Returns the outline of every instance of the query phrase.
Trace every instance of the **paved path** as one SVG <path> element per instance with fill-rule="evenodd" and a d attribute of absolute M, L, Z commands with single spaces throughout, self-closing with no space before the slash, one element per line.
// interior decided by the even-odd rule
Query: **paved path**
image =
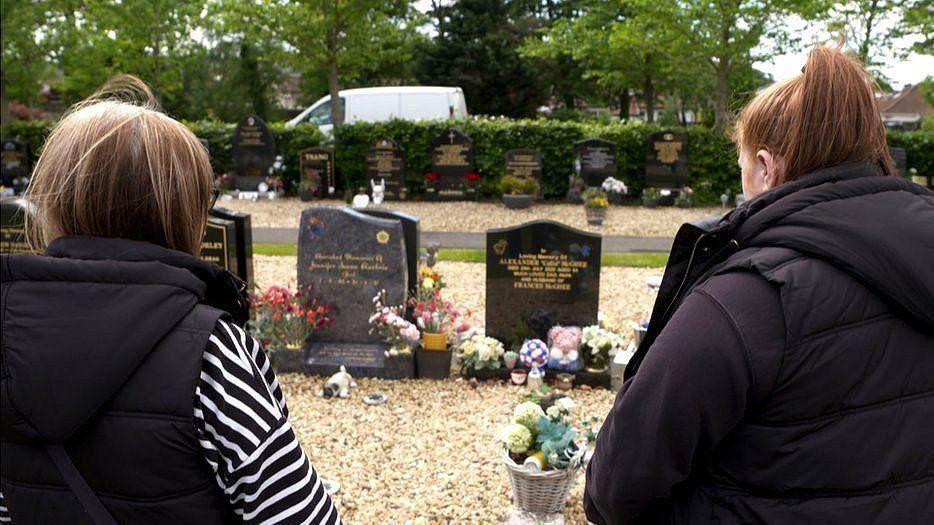
<path fill-rule="evenodd" d="M 669 252 L 674 238 L 662 237 L 639 237 L 615 235 L 604 235 L 602 249 L 604 253 L 645 252 Z M 423 248 L 437 242 L 442 248 L 457 249 L 485 249 L 485 234 L 481 232 L 428 232 L 422 231 L 420 243 Z M 296 243 L 298 238 L 298 228 L 283 228 L 253 227 L 253 243 Z"/>

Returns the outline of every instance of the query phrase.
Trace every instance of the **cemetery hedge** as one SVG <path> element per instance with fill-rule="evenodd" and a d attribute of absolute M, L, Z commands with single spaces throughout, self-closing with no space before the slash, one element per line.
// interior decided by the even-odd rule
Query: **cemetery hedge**
<path fill-rule="evenodd" d="M 344 125 L 335 128 L 337 182 L 339 189 L 359 186 L 363 184 L 364 150 L 377 140 L 386 137 L 396 140 L 406 151 L 407 185 L 412 192 L 424 190 L 424 175 L 430 171 L 430 140 L 452 125 L 462 130 L 474 140 L 477 169 L 483 180 L 481 190 L 484 195 L 497 195 L 497 184 L 504 171 L 504 155 L 506 150 L 529 147 L 540 150 L 543 155 L 542 191 L 546 196 L 560 197 L 565 194 L 573 160 L 572 147 L 574 142 L 587 138 L 601 138 L 616 142 L 619 178 L 637 195 L 643 186 L 643 165 L 646 152 L 646 136 L 662 127 L 637 121 L 606 123 L 476 117 L 455 121 L 395 121 Z M 719 196 L 727 187 L 736 192 L 741 188 L 734 144 L 728 138 L 705 126 L 673 128 L 686 133 L 689 141 L 687 152 L 691 171 L 690 182 L 700 203 L 719 203 Z M 294 182 L 298 177 L 298 151 L 324 143 L 326 139 L 309 123 L 287 129 L 281 121 L 268 124 L 276 140 L 277 151 L 285 160 L 284 178 Z M 934 174 L 934 133 L 930 130 L 888 132 L 891 146 L 907 148 L 908 168 L 915 167 L 920 174 Z M 185 122 L 196 135 L 209 141 L 213 165 L 217 173 L 234 171 L 230 155 L 234 124 L 214 121 Z M 51 128 L 51 121 L 15 121 L 0 130 L 3 138 L 18 138 L 28 143 L 33 152 L 37 152 Z"/>

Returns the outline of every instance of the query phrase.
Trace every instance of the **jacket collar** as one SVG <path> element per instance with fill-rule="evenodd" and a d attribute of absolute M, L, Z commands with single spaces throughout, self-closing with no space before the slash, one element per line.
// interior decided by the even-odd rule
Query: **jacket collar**
<path fill-rule="evenodd" d="M 78 260 L 102 260 L 126 262 L 159 262 L 177 268 L 187 270 L 203 283 L 204 287 L 198 295 L 201 302 L 228 312 L 236 322 L 245 322 L 249 317 L 249 301 L 245 283 L 235 275 L 213 264 L 183 252 L 173 250 L 147 242 L 126 239 L 85 236 L 65 236 L 56 239 L 49 244 L 45 251 L 45 256 Z"/>

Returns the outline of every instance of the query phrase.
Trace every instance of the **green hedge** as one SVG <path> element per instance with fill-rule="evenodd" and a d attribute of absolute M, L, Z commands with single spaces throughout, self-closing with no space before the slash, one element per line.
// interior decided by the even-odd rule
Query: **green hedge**
<path fill-rule="evenodd" d="M 448 128 L 454 125 L 474 139 L 477 170 L 483 177 L 482 192 L 486 195 L 496 195 L 498 181 L 504 171 L 504 151 L 516 148 L 537 148 L 543 155 L 542 191 L 546 196 L 559 197 L 565 194 L 572 167 L 572 147 L 574 142 L 587 138 L 602 138 L 616 143 L 620 177 L 636 196 L 644 184 L 643 167 L 647 135 L 662 128 L 640 122 L 595 123 L 546 120 L 519 120 L 477 117 L 452 122 L 440 121 L 393 121 L 377 123 L 359 123 L 335 128 L 337 182 L 339 191 L 363 184 L 364 150 L 382 137 L 394 138 L 406 151 L 407 184 L 411 191 L 420 192 L 424 187 L 424 175 L 430 171 L 430 140 Z M 739 192 L 740 180 L 734 144 L 727 138 L 706 127 L 695 126 L 679 129 L 687 134 L 690 171 L 689 184 L 694 188 L 700 203 L 716 203 L 726 187 Z M 284 155 L 286 179 L 296 182 L 298 175 L 298 151 L 324 142 L 322 135 L 308 123 L 289 129 L 279 122 L 270 124 L 279 154 Z M 934 132 L 927 130 L 909 132 L 889 131 L 889 141 L 892 146 L 907 148 L 908 168 L 916 168 L 920 174 L 934 174 Z M 217 173 L 233 171 L 230 150 L 234 124 L 209 121 L 185 122 L 196 135 L 209 141 L 214 168 Z M 53 123 L 47 121 L 15 121 L 1 130 L 2 138 L 17 137 L 29 144 L 33 152 L 38 152 Z"/>
<path fill-rule="evenodd" d="M 285 168 L 283 175 L 289 181 L 297 181 L 299 173 L 299 150 L 319 145 L 324 142 L 324 137 L 314 125 L 303 124 L 288 129 L 282 121 L 268 124 L 275 141 L 277 154 L 283 155 Z M 215 173 L 234 172 L 234 167 L 231 155 L 232 137 L 236 124 L 213 121 L 188 121 L 183 123 L 197 136 L 208 140 L 212 163 Z M 14 121 L 9 125 L 4 125 L 0 130 L 1 139 L 16 138 L 27 143 L 35 160 L 54 122 L 45 120 L 34 121 Z"/>

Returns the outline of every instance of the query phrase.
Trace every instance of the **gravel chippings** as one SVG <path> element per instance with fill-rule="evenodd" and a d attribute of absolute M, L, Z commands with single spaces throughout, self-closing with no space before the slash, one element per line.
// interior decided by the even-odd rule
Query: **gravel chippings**
<path fill-rule="evenodd" d="M 453 377 L 445 381 L 357 379 L 358 386 L 348 399 L 326 400 L 315 396 L 323 378 L 285 373 L 279 377 L 290 411 L 290 421 L 319 474 L 342 485 L 335 498 L 345 523 L 365 525 L 408 524 L 505 524 L 511 510 L 511 486 L 501 459 L 497 432 L 507 423 L 513 408 L 527 392 L 526 388 L 487 380 L 473 389 L 468 381 Z M 648 312 L 655 295 L 644 285 L 646 276 L 662 273 L 660 269 L 604 268 L 601 278 L 601 311 L 609 324 L 628 332 L 629 322 Z M 485 266 L 477 263 L 441 262 L 437 265 L 448 283 L 447 296 L 459 305 L 474 310 L 476 320 L 483 321 Z M 261 289 L 273 284 L 296 287 L 296 259 L 292 256 L 254 256 L 257 282 Z M 571 391 L 580 415 L 607 415 L 616 395 L 604 389 Z M 586 525 L 582 505 L 584 480 L 581 472 L 563 513 L 567 524 Z M 375 391 L 387 394 L 388 403 L 367 407 L 362 397 Z"/>
<path fill-rule="evenodd" d="M 603 226 L 598 227 L 586 225 L 584 206 L 559 203 L 538 203 L 525 210 L 509 210 L 500 202 L 422 202 L 410 201 L 406 202 L 386 202 L 379 208 L 401 211 L 420 218 L 422 231 L 473 232 L 483 232 L 489 229 L 512 226 L 539 219 L 551 219 L 583 230 L 606 234 L 647 237 L 672 237 L 682 223 L 696 220 L 713 215 L 722 215 L 727 211 L 720 208 L 689 208 L 661 207 L 652 209 L 635 206 L 611 206 Z M 303 202 L 296 197 L 252 202 L 245 200 L 227 200 L 219 202 L 220 206 L 250 214 L 253 227 L 275 227 L 298 228 L 302 210 L 314 206 L 345 206 L 344 201 L 330 200 Z"/>

